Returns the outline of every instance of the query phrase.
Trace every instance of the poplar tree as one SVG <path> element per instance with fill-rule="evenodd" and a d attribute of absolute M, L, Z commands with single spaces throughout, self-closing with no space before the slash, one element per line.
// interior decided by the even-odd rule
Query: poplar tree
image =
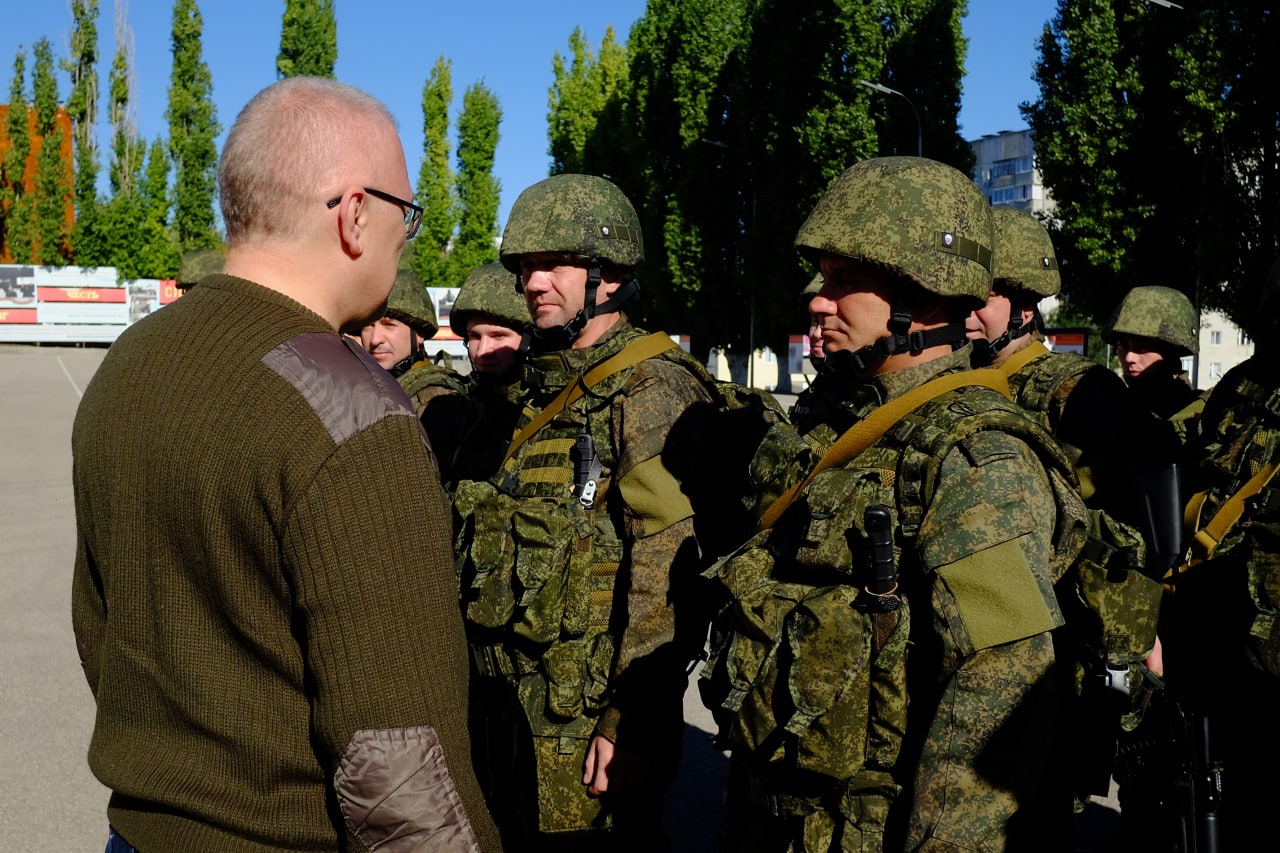
<path fill-rule="evenodd" d="M 73 200 L 72 167 L 63 154 L 64 135 L 58 120 L 59 98 L 52 45 L 47 38 L 41 38 L 34 47 L 33 87 L 37 134 L 42 142 L 37 156 L 34 195 L 35 220 L 31 261 L 35 263 L 50 265 L 69 263 L 70 253 L 69 239 L 71 229 L 68 220 L 69 208 Z"/>
<path fill-rule="evenodd" d="M 628 84 L 627 50 L 617 42 L 613 27 L 608 25 L 598 51 L 593 51 L 582 28 L 575 28 L 569 39 L 569 54 L 567 58 L 557 51 L 552 60 L 553 83 L 548 92 L 549 150 L 552 174 L 584 172 L 589 162 L 598 169 L 606 158 L 606 152 L 586 149 L 594 142 L 597 124 L 616 125 L 621 121 L 621 111 Z"/>
<path fill-rule="evenodd" d="M 448 255 L 452 244 L 457 218 L 454 190 L 454 175 L 450 167 L 449 119 L 448 112 L 453 96 L 451 81 L 451 63 L 442 55 L 434 65 L 424 85 L 422 98 L 424 149 L 416 191 L 417 203 L 424 208 L 422 224 L 414 242 L 413 269 L 428 286 L 449 286 L 455 284 L 450 278 Z"/>
<path fill-rule="evenodd" d="M 76 263 L 82 266 L 96 267 L 105 263 L 107 254 L 106 235 L 102 232 L 101 204 L 96 193 L 99 167 L 97 147 L 98 105 L 98 33 L 97 28 L 98 0 L 72 0 L 71 6 L 74 24 L 70 42 L 70 58 L 62 66 L 70 74 L 71 94 L 66 107 L 71 122 L 75 159 L 74 195 L 76 215 L 71 237 Z"/>
<path fill-rule="evenodd" d="M 286 0 L 279 51 L 276 62 L 277 76 L 281 78 L 303 75 L 333 78 L 337 54 L 336 23 L 334 13 L 333 0 Z"/>
<path fill-rule="evenodd" d="M 174 185 L 173 226 L 175 238 L 181 251 L 216 247 L 214 202 L 216 187 L 216 137 L 220 131 L 212 95 L 212 79 L 207 65 L 202 58 L 202 17 L 195 0 L 176 0 L 173 8 L 172 47 L 173 62 L 166 114 L 169 129 L 168 150 L 176 170 Z"/>
<path fill-rule="evenodd" d="M 31 148 L 31 140 L 26 89 L 26 51 L 20 47 L 16 55 L 10 88 L 5 133 L 10 145 L 0 160 L 0 244 L 15 263 L 29 263 L 32 243 L 31 224 L 31 202 L 26 191 L 24 179 Z"/>
<path fill-rule="evenodd" d="M 495 243 L 500 184 L 493 174 L 493 169 L 501 119 L 501 110 L 497 96 L 481 82 L 471 84 L 464 93 L 463 106 L 458 119 L 457 190 L 459 209 L 459 222 L 457 239 L 453 254 L 451 281 L 461 283 L 469 271 L 477 266 L 497 260 L 498 251 Z"/>
<path fill-rule="evenodd" d="M 109 98 L 108 117 L 113 130 L 109 176 L 112 196 L 133 195 L 146 152 L 146 144 L 139 138 L 132 116 L 133 61 L 133 37 L 125 15 L 123 2 L 116 5 L 115 34 L 116 49 L 109 75 Z"/>

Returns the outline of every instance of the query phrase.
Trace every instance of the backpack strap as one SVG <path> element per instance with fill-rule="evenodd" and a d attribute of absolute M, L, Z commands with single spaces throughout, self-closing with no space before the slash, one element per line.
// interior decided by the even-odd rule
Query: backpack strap
<path fill-rule="evenodd" d="M 1000 365 L 996 369 L 1000 370 L 1006 377 L 1011 376 L 1027 364 L 1037 358 L 1051 353 L 1039 340 L 1034 340 L 1013 353 Z"/>
<path fill-rule="evenodd" d="M 959 372 L 936 378 L 879 407 L 844 433 L 818 462 L 804 480 L 786 492 L 768 507 L 758 522 L 757 529 L 762 530 L 772 527 L 819 473 L 853 459 L 879 440 L 887 430 L 909 413 L 937 397 L 955 389 L 970 386 L 988 387 L 1008 397 L 1008 385 L 1003 373 L 993 367 Z"/>
<path fill-rule="evenodd" d="M 1199 527 L 1200 517 L 1208 492 L 1197 492 L 1188 502 L 1184 516 L 1185 527 L 1193 534 L 1188 562 L 1184 569 L 1170 570 L 1170 574 L 1179 573 L 1213 557 L 1217 547 L 1243 515 L 1248 500 L 1265 488 L 1280 467 L 1280 459 L 1263 467 L 1238 491 L 1225 502 L 1211 520 L 1204 527 Z"/>
<path fill-rule="evenodd" d="M 613 356 L 597 365 L 573 382 L 568 384 L 555 399 L 514 436 L 503 458 L 504 465 L 514 454 L 519 447 L 562 411 L 603 380 L 677 346 L 675 342 L 665 333 L 657 332 L 634 341 Z"/>

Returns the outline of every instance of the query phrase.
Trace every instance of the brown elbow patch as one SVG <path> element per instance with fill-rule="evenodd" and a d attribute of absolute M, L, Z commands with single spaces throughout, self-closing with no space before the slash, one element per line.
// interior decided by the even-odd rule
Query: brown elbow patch
<path fill-rule="evenodd" d="M 426 726 L 405 729 L 357 730 L 339 764 L 334 781 L 337 798 L 348 828 L 373 851 L 392 853 L 423 850 L 480 852 L 480 847 L 446 763 L 444 752 L 434 727 Z"/>

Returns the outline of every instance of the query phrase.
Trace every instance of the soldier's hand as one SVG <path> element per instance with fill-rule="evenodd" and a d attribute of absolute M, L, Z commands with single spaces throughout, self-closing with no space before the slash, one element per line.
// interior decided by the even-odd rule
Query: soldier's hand
<path fill-rule="evenodd" d="M 647 764 L 644 759 L 624 749 L 618 749 L 612 741 L 600 735 L 595 735 L 589 746 L 584 765 L 583 785 L 588 786 L 589 795 L 598 796 L 607 792 L 621 792 L 643 775 Z"/>

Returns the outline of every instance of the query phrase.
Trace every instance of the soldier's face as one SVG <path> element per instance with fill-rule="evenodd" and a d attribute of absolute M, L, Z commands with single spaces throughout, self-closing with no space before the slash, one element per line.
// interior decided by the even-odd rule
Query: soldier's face
<path fill-rule="evenodd" d="M 983 307 L 971 313 L 966 319 L 966 333 L 969 340 L 979 340 L 994 341 L 1007 331 L 1011 313 L 1011 303 L 1008 296 L 992 291 Z"/>
<path fill-rule="evenodd" d="M 499 377 L 510 371 L 515 364 L 522 338 L 520 332 L 502 324 L 472 317 L 467 324 L 467 350 L 473 369 L 480 373 L 491 374 Z"/>
<path fill-rule="evenodd" d="M 522 256 L 520 261 L 521 279 L 525 298 L 535 326 L 540 329 L 548 329 L 565 325 L 583 309 L 585 302 L 587 271 L 584 267 L 568 263 L 564 256 L 550 253 L 537 253 Z"/>
<path fill-rule="evenodd" d="M 1117 354 L 1120 360 L 1125 377 L 1131 379 L 1139 376 L 1153 365 L 1163 360 L 1163 353 L 1155 348 L 1159 343 L 1152 339 L 1135 335 L 1121 334 L 1116 337 Z"/>
<path fill-rule="evenodd" d="M 409 355 L 413 348 L 413 334 L 411 328 L 405 324 L 386 316 L 376 322 L 363 326 L 360 333 L 361 346 L 385 369 L 389 369 Z"/>
<path fill-rule="evenodd" d="M 868 265 L 839 256 L 825 254 L 820 262 L 824 280 L 822 288 L 810 303 L 809 309 L 821 339 L 822 350 L 826 356 L 841 351 L 856 351 L 889 334 L 888 326 L 891 315 L 891 301 L 894 283 L 889 275 Z"/>

